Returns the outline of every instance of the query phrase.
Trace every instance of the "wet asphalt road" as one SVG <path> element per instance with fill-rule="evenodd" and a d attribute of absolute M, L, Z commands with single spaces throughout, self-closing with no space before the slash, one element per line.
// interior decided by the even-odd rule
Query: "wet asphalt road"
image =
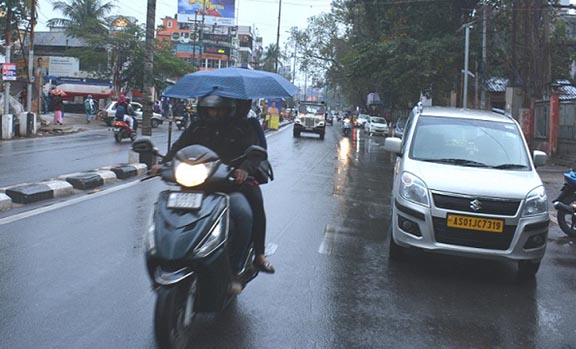
<path fill-rule="evenodd" d="M 249 285 L 233 306 L 221 314 L 201 316 L 198 320 L 191 348 L 379 348 L 398 347 L 421 348 L 437 347 L 468 348 L 576 348 L 575 286 L 576 246 L 552 224 L 547 252 L 535 282 L 517 283 L 514 264 L 416 253 L 406 262 L 389 262 L 387 245 L 393 160 L 383 149 L 383 138 L 366 137 L 360 132 L 349 138 L 341 138 L 335 125 L 322 142 L 314 134 L 294 140 L 290 127 L 269 136 L 269 150 L 276 177 L 275 181 L 263 187 L 268 218 L 268 242 L 279 245 L 277 251 L 270 259 L 278 270 L 275 275 L 261 275 Z M 0 219 L 0 337 L 0 347 L 13 348 L 39 347 L 154 348 L 152 323 L 154 300 L 144 268 L 142 238 L 156 193 L 164 188 L 163 182 L 156 180 L 128 183 L 88 195 L 81 195 L 48 205 L 43 204 L 23 218 L 4 213 Z M 547 181 L 557 181 L 555 173 Z"/>
<path fill-rule="evenodd" d="M 114 141 L 112 129 L 100 121 L 94 121 L 91 125 L 77 124 L 73 127 L 85 127 L 87 131 L 61 136 L 51 136 L 43 138 L 17 139 L 0 143 L 0 161 L 2 168 L 0 179 L 0 188 L 18 184 L 46 180 L 65 174 L 90 170 L 105 166 L 129 162 L 130 143 L 128 139 L 119 144 Z M 158 144 L 160 151 L 166 151 L 168 135 L 168 125 L 164 124 L 152 130 L 152 139 Z M 174 127 L 172 131 L 173 140 L 182 133 Z M 78 123 L 83 120 L 83 116 L 75 117 L 74 122 Z M 73 122 L 69 116 L 65 122 Z"/>

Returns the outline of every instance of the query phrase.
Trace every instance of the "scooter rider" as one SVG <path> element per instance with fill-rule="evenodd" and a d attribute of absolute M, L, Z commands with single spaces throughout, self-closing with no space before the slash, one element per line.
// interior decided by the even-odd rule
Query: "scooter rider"
<path fill-rule="evenodd" d="M 135 121 L 133 117 L 135 113 L 130 103 L 130 100 L 126 98 L 124 94 L 120 94 L 119 98 L 116 104 L 115 120 L 119 121 L 123 121 L 128 123 L 130 128 L 134 133 L 135 129 Z"/>
<path fill-rule="evenodd" d="M 243 108 L 239 108 L 240 101 L 218 96 L 206 96 L 199 99 L 198 104 L 198 111 L 199 119 L 195 121 L 186 129 L 172 146 L 163 161 L 170 161 L 180 149 L 193 144 L 201 144 L 211 149 L 217 153 L 224 163 L 228 163 L 242 155 L 250 145 L 259 145 L 265 147 L 262 143 L 263 133 L 251 124 L 251 120 L 247 119 Z M 239 186 L 237 191 L 230 193 L 231 217 L 236 226 L 235 235 L 232 239 L 231 259 L 232 265 L 236 272 L 240 270 L 242 263 L 242 254 L 250 241 L 253 229 L 253 221 L 258 227 L 259 216 L 264 214 L 263 210 L 255 209 L 254 201 L 261 193 L 259 187 L 247 180 L 248 176 L 255 176 L 259 164 L 245 159 L 232 174 Z M 258 248 L 259 243 L 255 240 L 255 244 L 257 255 L 257 267 L 262 271 L 270 273 L 274 271 L 273 267 L 265 260 L 262 241 L 262 248 Z M 162 165 L 155 165 L 152 170 L 153 175 L 159 171 Z"/>

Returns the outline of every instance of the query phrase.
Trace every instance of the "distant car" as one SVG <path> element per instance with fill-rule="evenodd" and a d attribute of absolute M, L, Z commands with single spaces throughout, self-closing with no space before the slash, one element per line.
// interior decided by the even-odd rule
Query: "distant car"
<path fill-rule="evenodd" d="M 387 122 L 385 118 L 379 117 L 371 116 L 366 123 L 364 127 L 364 133 L 370 135 L 368 136 L 377 135 L 388 136 L 389 132 L 389 127 Z"/>
<path fill-rule="evenodd" d="M 115 118 L 116 108 L 116 101 L 112 101 L 103 109 L 98 112 L 99 116 L 108 126 L 112 126 L 113 122 Z M 137 102 L 130 102 L 131 105 L 135 112 L 135 118 L 140 125 L 142 125 L 143 106 Z M 151 123 L 152 128 L 156 128 L 163 123 L 163 119 L 161 114 L 153 112 Z"/>
<path fill-rule="evenodd" d="M 356 126 L 359 128 L 364 128 L 364 127 L 366 123 L 370 117 L 369 115 L 365 114 L 359 114 L 356 120 Z"/>
<path fill-rule="evenodd" d="M 404 133 L 404 129 L 406 125 L 408 118 L 400 118 L 396 123 L 393 136 L 398 138 L 402 138 Z"/>

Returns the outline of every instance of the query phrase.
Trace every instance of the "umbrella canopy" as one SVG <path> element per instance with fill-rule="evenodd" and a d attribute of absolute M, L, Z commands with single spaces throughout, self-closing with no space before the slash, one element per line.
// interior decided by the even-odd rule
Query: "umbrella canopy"
<path fill-rule="evenodd" d="M 214 70 L 201 71 L 185 75 L 172 86 L 165 90 L 164 95 L 168 97 L 182 98 L 199 97 L 209 95 L 215 95 L 223 97 L 239 99 L 274 98 L 280 98 L 291 97 L 298 91 L 297 87 L 283 77 L 275 73 L 232 67 Z"/>

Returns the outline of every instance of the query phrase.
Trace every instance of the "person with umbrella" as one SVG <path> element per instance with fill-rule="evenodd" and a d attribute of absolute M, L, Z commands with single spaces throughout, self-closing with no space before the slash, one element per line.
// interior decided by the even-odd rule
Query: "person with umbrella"
<path fill-rule="evenodd" d="M 267 148 L 265 136 L 257 119 L 247 117 L 252 101 L 227 98 L 219 96 L 210 95 L 198 99 L 198 111 L 199 119 L 191 123 L 172 146 L 162 162 L 171 161 L 178 151 L 187 146 L 195 144 L 203 145 L 215 151 L 226 164 L 244 154 L 245 150 L 253 144 Z M 248 176 L 258 178 L 258 170 L 259 164 L 246 160 L 239 164 L 235 164 L 237 168 L 233 174 L 237 184 L 237 191 L 243 194 L 246 202 L 234 203 L 241 206 L 249 205 L 253 214 L 253 227 L 242 227 L 238 233 L 252 235 L 256 252 L 255 266 L 262 272 L 274 273 L 276 269 L 265 259 L 265 241 L 266 219 L 263 203 L 262 193 L 256 180 L 248 180 Z M 153 174 L 158 173 L 163 165 L 155 165 L 152 169 Z M 233 265 L 238 265 L 243 261 L 233 261 Z M 246 210 L 237 210 L 241 212 Z"/>
<path fill-rule="evenodd" d="M 57 89 L 53 89 L 50 91 L 53 96 L 54 121 L 53 119 L 54 124 L 61 125 L 63 124 L 63 110 L 62 112 L 63 102 L 62 95 L 65 95 L 63 91 Z"/>
<path fill-rule="evenodd" d="M 257 119 L 247 117 L 253 99 L 264 98 L 282 98 L 294 96 L 299 89 L 280 75 L 274 73 L 230 67 L 206 71 L 200 71 L 186 75 L 164 92 L 164 96 L 174 98 L 186 98 L 202 96 L 198 99 L 197 109 L 199 118 L 190 125 L 173 145 L 163 161 L 170 161 L 179 149 L 192 144 L 201 144 L 215 151 L 225 163 L 242 155 L 250 145 L 258 145 L 266 148 L 266 140 L 261 126 Z M 238 165 L 233 176 L 239 185 L 238 191 L 242 193 L 253 212 L 253 229 L 251 228 L 256 254 L 255 266 L 262 272 L 274 273 L 275 269 L 266 259 L 264 252 L 266 221 L 261 192 L 257 181 L 247 180 L 249 176 L 263 181 L 269 179 L 265 176 L 260 176 L 259 165 L 247 160 Z M 158 172 L 162 166 L 158 164 L 151 169 L 153 174 Z"/>

